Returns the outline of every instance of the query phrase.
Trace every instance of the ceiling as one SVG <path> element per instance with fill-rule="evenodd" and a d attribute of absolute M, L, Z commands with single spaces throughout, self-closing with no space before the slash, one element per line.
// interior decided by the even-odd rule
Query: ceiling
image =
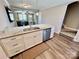
<path fill-rule="evenodd" d="M 32 5 L 30 9 L 37 9 L 42 10 L 52 7 L 63 4 L 69 3 L 75 0 L 7 0 L 11 6 L 20 7 L 23 7 L 22 3 L 23 4 L 28 4 Z M 22 6 L 21 6 L 21 5 L 22 5 Z"/>

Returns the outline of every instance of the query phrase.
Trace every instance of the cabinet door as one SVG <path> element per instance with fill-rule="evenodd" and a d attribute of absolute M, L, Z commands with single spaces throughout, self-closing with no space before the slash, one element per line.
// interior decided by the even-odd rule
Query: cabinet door
<path fill-rule="evenodd" d="M 34 32 L 27 34 L 24 35 L 25 48 L 26 49 L 30 48 L 42 42 L 42 31 L 36 31 L 38 32 Z"/>
<path fill-rule="evenodd" d="M 34 44 L 36 45 L 42 42 L 43 42 L 43 35 L 42 31 L 37 31 L 39 32 L 34 32 L 32 36 L 33 36 Z"/>
<path fill-rule="evenodd" d="M 30 47 L 34 46 L 32 33 L 28 33 L 30 34 L 25 34 L 24 36 L 25 48 L 25 49 L 32 48 Z"/>

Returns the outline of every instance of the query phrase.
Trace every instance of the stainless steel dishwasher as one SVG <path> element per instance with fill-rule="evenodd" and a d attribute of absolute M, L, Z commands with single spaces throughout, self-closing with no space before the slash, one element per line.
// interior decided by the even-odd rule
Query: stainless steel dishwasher
<path fill-rule="evenodd" d="M 46 41 L 50 39 L 51 32 L 51 28 L 46 28 L 48 29 L 44 29 L 43 32 L 43 41 Z"/>

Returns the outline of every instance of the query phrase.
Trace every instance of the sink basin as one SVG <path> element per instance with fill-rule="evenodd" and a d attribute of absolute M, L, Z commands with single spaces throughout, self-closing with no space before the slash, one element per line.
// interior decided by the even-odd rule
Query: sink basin
<path fill-rule="evenodd" d="M 32 30 L 41 29 L 38 27 L 32 27 L 30 28 L 24 28 L 23 31 L 27 31 Z"/>

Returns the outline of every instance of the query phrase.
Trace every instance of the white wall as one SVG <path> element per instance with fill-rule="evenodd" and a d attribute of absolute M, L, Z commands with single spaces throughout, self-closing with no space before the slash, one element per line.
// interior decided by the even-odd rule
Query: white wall
<path fill-rule="evenodd" d="M 51 8 L 41 11 L 42 13 L 42 23 L 49 24 L 52 26 L 55 26 L 55 32 L 58 33 L 61 31 L 61 28 L 65 14 L 67 7 L 67 5 L 62 5 L 58 6 Z"/>
<path fill-rule="evenodd" d="M 6 26 L 10 26 L 10 23 L 7 16 L 4 6 L 4 1 L 2 0 L 0 0 L 0 30 L 3 30 Z"/>

